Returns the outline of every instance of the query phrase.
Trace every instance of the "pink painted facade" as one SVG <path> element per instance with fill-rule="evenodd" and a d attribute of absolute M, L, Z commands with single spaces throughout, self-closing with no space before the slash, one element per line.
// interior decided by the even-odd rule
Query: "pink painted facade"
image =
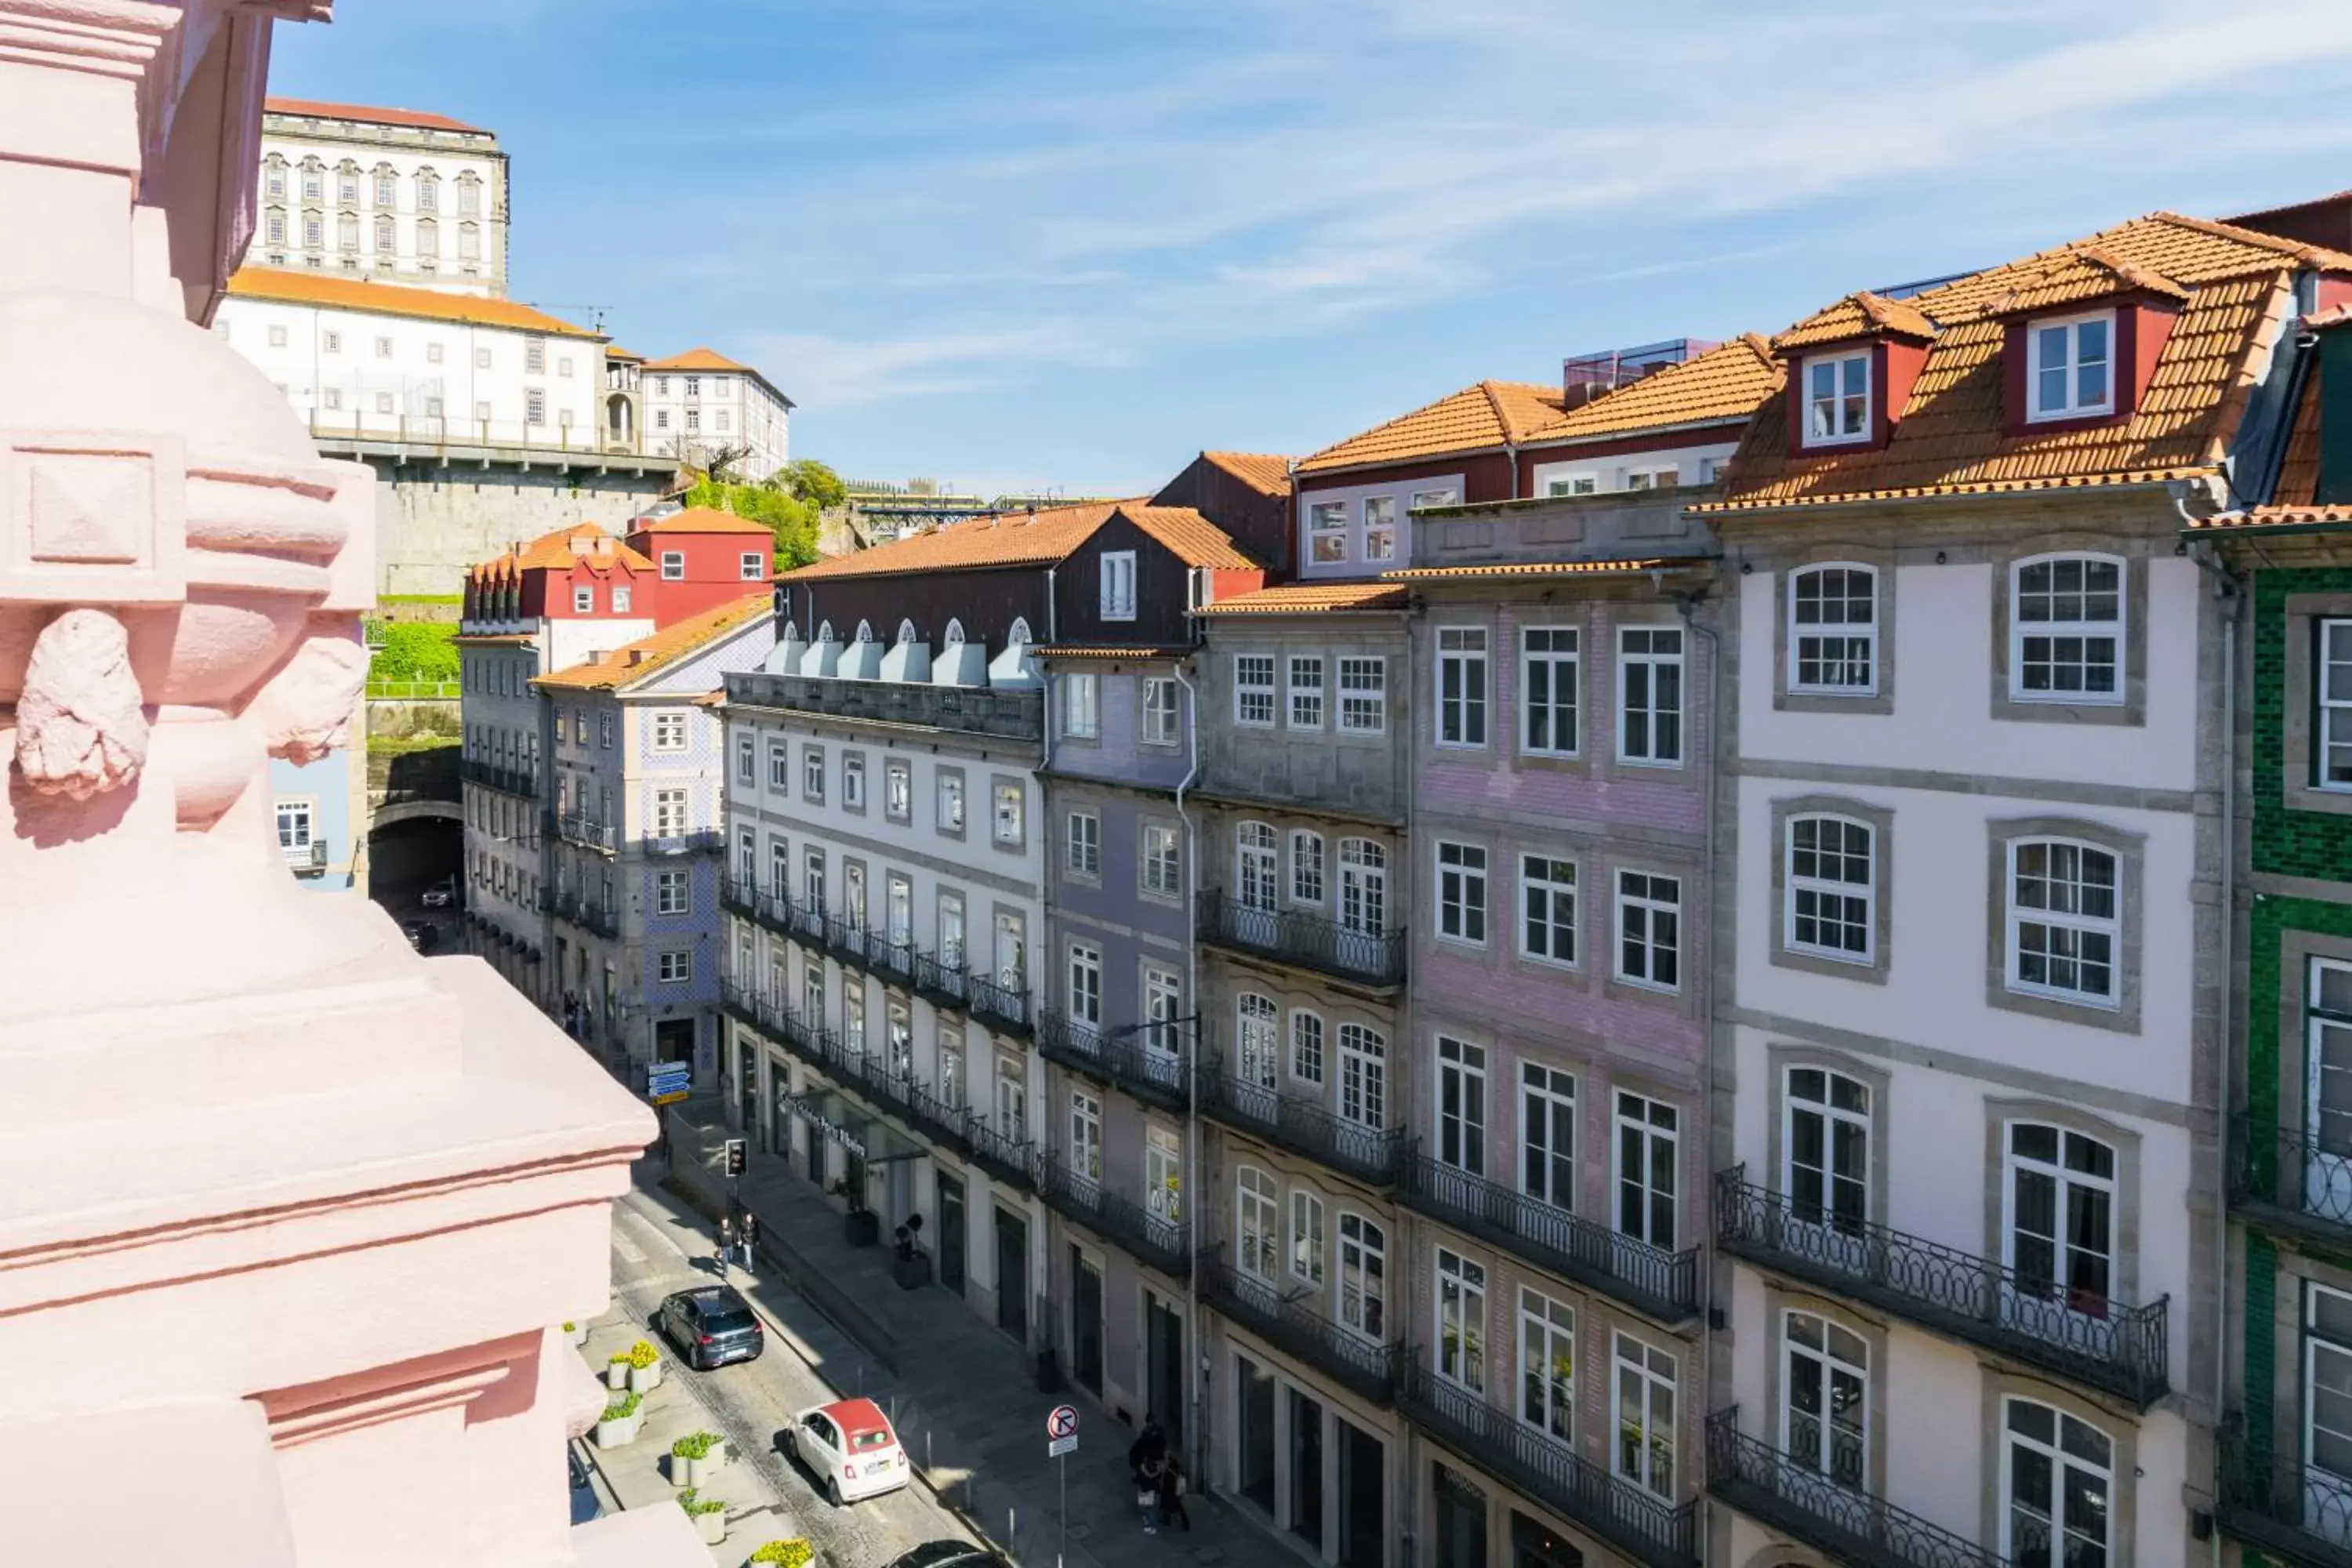
<path fill-rule="evenodd" d="M 272 386 L 203 328 L 249 230 L 253 154 L 272 17 L 325 19 L 326 5 L 0 0 L 0 947 L 7 982 L 0 1037 L 12 1090 L 0 1103 L 0 1356 L 12 1370 L 0 1417 L 0 1533 L 12 1562 L 254 1565 L 684 1563 L 706 1560 L 684 1516 L 666 1510 L 570 1530 L 562 1448 L 603 1401 L 554 1326 L 606 1306 L 608 1209 L 653 1121 L 478 962 L 419 959 L 373 904 L 299 893 L 275 847 L 266 763 L 310 760 L 343 743 L 365 674 L 357 618 L 371 602 L 373 508 L 365 468 L 321 461 Z"/>

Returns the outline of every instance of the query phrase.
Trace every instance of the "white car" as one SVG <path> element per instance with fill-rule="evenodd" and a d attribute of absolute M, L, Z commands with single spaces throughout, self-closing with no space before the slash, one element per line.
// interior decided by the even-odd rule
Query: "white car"
<path fill-rule="evenodd" d="M 852 1398 L 810 1408 L 797 1415 L 782 1435 L 785 1452 L 823 1480 L 827 1500 L 836 1506 L 907 1486 L 911 1477 L 910 1464 L 884 1411 L 871 1399 Z"/>

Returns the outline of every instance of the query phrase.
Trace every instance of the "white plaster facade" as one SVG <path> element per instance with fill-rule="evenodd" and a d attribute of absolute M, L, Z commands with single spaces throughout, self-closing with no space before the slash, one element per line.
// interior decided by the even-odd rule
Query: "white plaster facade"
<path fill-rule="evenodd" d="M 509 161 L 493 132 L 444 117 L 404 110 L 272 100 L 264 117 L 257 231 L 247 260 L 260 265 L 338 272 L 467 294 L 503 297 L 507 291 Z"/>
<path fill-rule="evenodd" d="M 710 454 L 723 447 L 749 447 L 749 452 L 731 470 L 740 481 L 766 479 L 790 461 L 789 415 L 793 405 L 757 371 L 699 349 L 683 354 L 646 363 L 635 379 L 642 428 L 648 450 L 668 454 L 702 467 Z"/>
<path fill-rule="evenodd" d="M 1563 496 L 1710 485 L 1716 481 L 1719 468 L 1737 450 L 1738 439 L 1637 451 L 1612 450 L 1624 446 L 1622 439 L 1593 443 L 1600 449 L 1588 455 L 1568 447 L 1536 452 L 1529 493 L 1533 496 Z"/>

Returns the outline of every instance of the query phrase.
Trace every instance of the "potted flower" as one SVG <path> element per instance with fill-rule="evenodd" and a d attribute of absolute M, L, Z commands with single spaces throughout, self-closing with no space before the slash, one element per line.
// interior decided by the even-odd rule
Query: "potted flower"
<path fill-rule="evenodd" d="M 698 1431 L 675 1440 L 671 1451 L 671 1477 L 673 1484 L 691 1488 L 706 1484 L 726 1462 L 725 1442 L 720 1436 L 706 1431 Z"/>
<path fill-rule="evenodd" d="M 635 1342 L 625 1353 L 627 1387 L 634 1392 L 644 1393 L 658 1385 L 662 1380 L 662 1360 L 659 1351 L 648 1341 L 641 1339 Z"/>
<path fill-rule="evenodd" d="M 793 1538 L 768 1542 L 756 1548 L 748 1560 L 752 1564 L 772 1565 L 775 1568 L 810 1568 L 814 1556 L 814 1550 L 807 1539 Z"/>
<path fill-rule="evenodd" d="M 629 1351 L 617 1352 L 610 1357 L 605 1371 L 605 1382 L 609 1389 L 623 1390 L 627 1387 L 631 1367 Z"/>
<path fill-rule="evenodd" d="M 588 1337 L 586 1325 L 567 1321 L 562 1326 L 562 1331 L 575 1347 L 584 1345 Z"/>
<path fill-rule="evenodd" d="M 632 1392 L 622 1392 L 609 1403 L 599 1418 L 594 1430 L 595 1441 L 600 1448 L 623 1447 L 637 1438 L 642 1420 L 642 1394 Z"/>
<path fill-rule="evenodd" d="M 696 1489 L 689 1487 L 680 1493 L 678 1499 L 681 1507 L 694 1524 L 699 1537 L 705 1543 L 716 1545 L 724 1541 L 727 1530 L 724 1500 L 702 1498 Z"/>

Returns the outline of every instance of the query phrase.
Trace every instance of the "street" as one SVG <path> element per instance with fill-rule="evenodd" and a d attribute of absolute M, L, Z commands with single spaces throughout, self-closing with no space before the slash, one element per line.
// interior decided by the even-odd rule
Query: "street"
<path fill-rule="evenodd" d="M 948 1538 L 969 1540 L 971 1534 L 918 1481 L 898 1491 L 835 1510 L 824 1500 L 808 1474 L 781 1454 L 776 1438 L 796 1411 L 859 1391 L 856 1384 L 835 1391 L 799 1352 L 769 1308 L 767 1298 L 786 1294 L 784 1287 L 754 1281 L 736 1268 L 729 1278 L 760 1312 L 768 1329 L 765 1352 L 759 1360 L 700 1373 L 671 1356 L 667 1376 L 680 1380 L 741 1458 L 727 1471 L 724 1490 L 733 1518 L 766 1505 L 785 1518 L 767 1534 L 803 1535 L 837 1568 L 877 1568 L 920 1542 Z M 612 1244 L 613 1311 L 591 1324 L 600 1331 L 622 1320 L 672 1352 L 647 1326 L 662 1300 L 676 1290 L 711 1281 L 711 1238 L 701 1219 L 668 1194 L 645 1184 L 641 1183 L 614 1205 Z M 642 1442 L 614 1451 L 589 1450 L 592 1459 L 610 1474 L 633 1467 L 641 1476 L 659 1457 Z M 719 1561 L 736 1561 L 742 1553 L 721 1547 Z"/>

